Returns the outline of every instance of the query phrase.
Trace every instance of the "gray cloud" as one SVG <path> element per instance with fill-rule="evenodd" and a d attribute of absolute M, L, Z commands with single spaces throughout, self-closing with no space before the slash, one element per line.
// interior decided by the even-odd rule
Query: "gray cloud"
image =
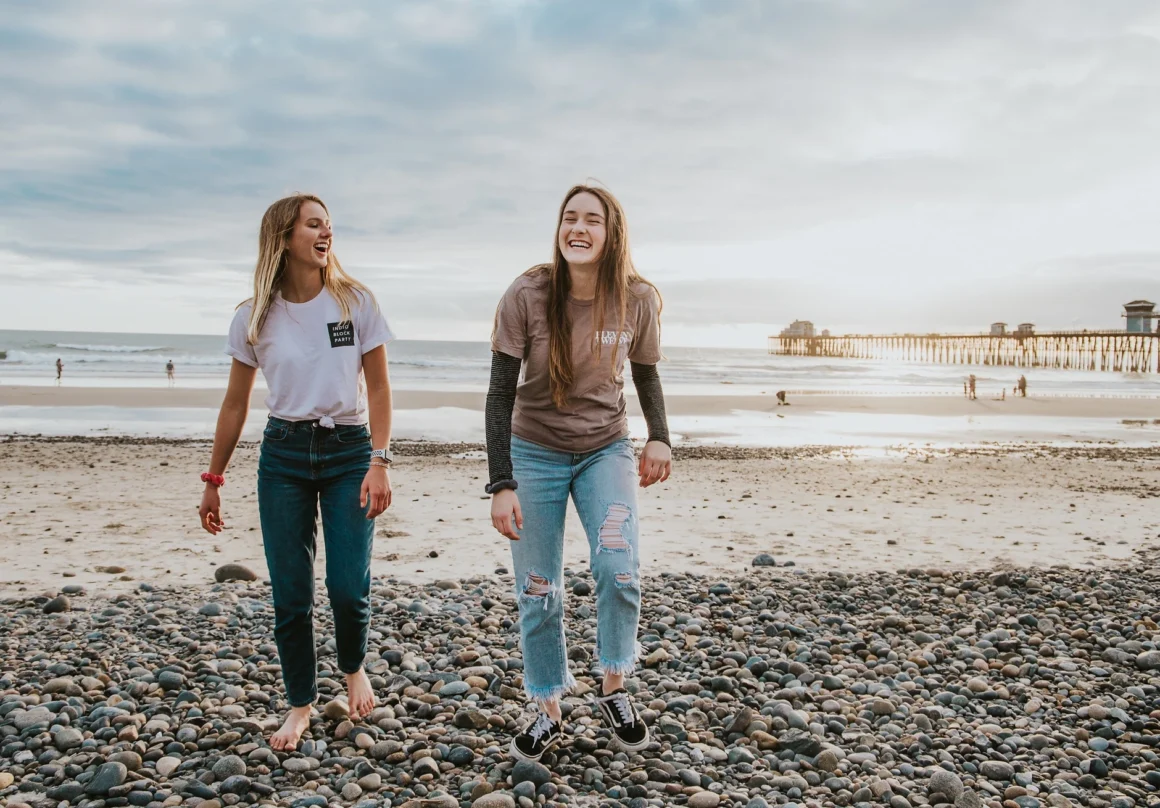
<path fill-rule="evenodd" d="M 572 182 L 593 176 L 607 183 L 626 203 L 636 246 L 664 257 L 641 265 L 667 289 L 673 322 L 783 322 L 823 302 L 859 328 L 909 327 L 943 308 L 972 323 L 1009 298 L 1023 311 L 1063 294 L 1056 317 L 1068 307 L 1096 319 L 1092 293 L 1121 282 L 1129 297 L 1156 295 L 1156 184 L 1160 177 L 1160 13 L 1146 0 L 1101 3 L 979 0 L 952 3 L 753 0 L 551 3 L 544 0 L 353 2 L 332 9 L 294 0 L 272 3 L 47 0 L 7 10 L 0 24 L 0 231 L 13 258 L 0 279 L 16 288 L 36 281 L 34 266 L 114 293 L 118 284 L 170 284 L 160 304 L 192 311 L 191 298 L 244 296 L 260 212 L 289 190 L 314 190 L 327 199 L 339 229 L 339 253 L 356 273 L 385 284 L 415 322 L 449 316 L 486 322 L 499 292 L 515 273 L 546 256 L 559 194 Z M 739 260 L 714 262 L 715 246 Z"/>

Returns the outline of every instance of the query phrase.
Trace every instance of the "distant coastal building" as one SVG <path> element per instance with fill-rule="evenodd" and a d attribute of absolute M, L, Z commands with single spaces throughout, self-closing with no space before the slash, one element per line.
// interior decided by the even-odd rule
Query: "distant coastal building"
<path fill-rule="evenodd" d="M 781 331 L 780 336 L 784 338 L 813 338 L 815 335 L 815 329 L 814 325 L 811 321 L 795 320 L 787 327 Z"/>
<path fill-rule="evenodd" d="M 1034 323 L 1020 323 L 1014 333 L 1018 336 L 1030 336 L 1034 335 Z"/>
<path fill-rule="evenodd" d="M 1155 303 L 1144 300 L 1135 300 L 1123 305 L 1126 322 L 1126 331 L 1130 333 L 1149 333 L 1153 331 L 1152 321 L 1156 320 L 1158 325 L 1156 330 L 1160 331 L 1160 313 L 1155 313 Z"/>
<path fill-rule="evenodd" d="M 829 338 L 831 337 L 831 333 L 829 329 L 823 329 L 821 333 L 821 337 L 824 338 Z"/>
<path fill-rule="evenodd" d="M 1007 332 L 1007 324 L 1004 322 L 996 322 L 991 324 L 990 329 L 990 336 L 1005 336 Z"/>

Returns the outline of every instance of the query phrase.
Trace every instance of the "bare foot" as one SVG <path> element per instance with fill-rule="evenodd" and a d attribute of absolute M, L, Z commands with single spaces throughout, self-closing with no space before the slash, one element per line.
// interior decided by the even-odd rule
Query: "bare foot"
<path fill-rule="evenodd" d="M 270 746 L 273 750 L 287 752 L 296 750 L 301 737 L 304 732 L 309 726 L 313 708 L 310 704 L 302 707 L 291 708 L 282 726 L 270 739 Z"/>
<path fill-rule="evenodd" d="M 373 689 L 365 670 L 361 669 L 355 673 L 346 675 L 348 698 L 349 713 L 352 721 L 357 721 L 361 718 L 369 715 L 375 706 Z"/>

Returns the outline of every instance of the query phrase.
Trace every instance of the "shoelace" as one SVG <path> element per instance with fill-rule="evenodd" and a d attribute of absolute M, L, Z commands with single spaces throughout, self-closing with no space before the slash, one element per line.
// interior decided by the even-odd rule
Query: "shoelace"
<path fill-rule="evenodd" d="M 601 701 L 613 704 L 620 715 L 622 725 L 635 726 L 636 717 L 628 697 L 626 693 L 616 693 L 601 699 Z"/>
<path fill-rule="evenodd" d="M 545 713 L 540 713 L 535 722 L 529 730 L 529 735 L 534 743 L 538 742 L 543 735 L 550 731 L 555 722 Z"/>

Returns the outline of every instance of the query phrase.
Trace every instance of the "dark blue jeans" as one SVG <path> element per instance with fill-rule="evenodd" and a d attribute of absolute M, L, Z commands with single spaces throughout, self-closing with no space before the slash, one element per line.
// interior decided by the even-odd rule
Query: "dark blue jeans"
<path fill-rule="evenodd" d="M 369 618 L 370 564 L 374 525 L 359 502 L 361 485 L 370 463 L 371 440 L 366 426 L 321 427 L 315 422 L 291 422 L 271 417 L 264 432 L 258 471 L 258 501 L 264 548 L 272 584 L 275 613 L 275 634 L 288 701 L 295 708 L 313 703 L 317 698 L 315 633 L 313 624 L 314 568 L 319 505 L 326 551 L 326 585 L 334 617 L 338 667 L 345 674 L 359 671 L 366 653 Z"/>

